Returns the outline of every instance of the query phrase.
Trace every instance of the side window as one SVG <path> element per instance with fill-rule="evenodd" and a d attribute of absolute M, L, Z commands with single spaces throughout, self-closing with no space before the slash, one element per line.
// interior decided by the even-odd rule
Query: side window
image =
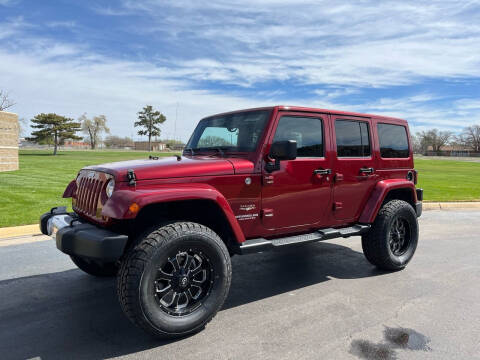
<path fill-rule="evenodd" d="M 337 152 L 337 157 L 366 157 L 371 155 L 370 140 L 368 122 L 349 120 L 336 120 L 335 125 Z"/>
<path fill-rule="evenodd" d="M 297 143 L 297 157 L 324 157 L 323 140 L 322 120 L 319 118 L 284 116 L 280 118 L 273 141 L 278 141 L 295 140 Z"/>
<path fill-rule="evenodd" d="M 380 146 L 380 152 L 382 158 L 409 158 L 409 148 L 407 134 L 405 126 L 389 124 L 378 123 L 377 127 Z"/>

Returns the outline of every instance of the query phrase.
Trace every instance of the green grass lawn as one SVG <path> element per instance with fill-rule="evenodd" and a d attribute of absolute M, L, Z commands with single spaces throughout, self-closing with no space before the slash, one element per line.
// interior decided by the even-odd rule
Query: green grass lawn
<path fill-rule="evenodd" d="M 0 173 L 0 227 L 37 223 L 40 214 L 47 211 L 52 207 L 60 205 L 70 205 L 70 199 L 62 199 L 63 192 L 68 183 L 75 177 L 79 169 L 87 165 L 148 157 L 149 153 L 145 152 L 111 151 L 75 151 L 61 152 L 56 156 L 52 156 L 50 151 L 21 150 L 20 155 L 20 171 Z M 424 188 L 425 201 L 463 201 L 480 200 L 480 163 L 459 161 L 418 159 L 414 162 L 419 173 L 419 182 L 418 186 Z M 173 156 L 170 152 L 159 156 Z"/>
<path fill-rule="evenodd" d="M 418 187 L 423 187 L 425 201 L 480 201 L 480 162 L 444 160 L 415 159 L 415 168 L 419 171 L 418 180 Z"/>
<path fill-rule="evenodd" d="M 19 158 L 20 162 L 20 170 L 11 172 L 0 173 L 0 227 L 20 225 L 36 223 L 40 215 L 56 205 L 70 205 L 72 199 L 63 199 L 62 194 L 69 182 L 76 177 L 77 172 L 84 166 L 109 162 L 142 158 L 146 158 L 151 154 L 158 156 L 173 156 L 172 152 L 163 154 L 131 151 L 71 151 L 59 152 L 56 156 L 52 156 L 52 151 L 21 150 Z"/>

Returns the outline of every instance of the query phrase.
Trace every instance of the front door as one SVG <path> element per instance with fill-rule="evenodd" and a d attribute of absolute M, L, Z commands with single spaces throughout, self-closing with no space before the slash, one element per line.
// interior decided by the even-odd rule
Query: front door
<path fill-rule="evenodd" d="M 327 222 L 326 217 L 330 215 L 331 201 L 331 187 L 332 175 L 328 173 L 331 169 L 331 159 L 327 157 L 325 149 L 329 149 L 330 138 L 325 136 L 328 117 L 319 115 L 307 115 L 295 113 L 281 113 L 277 119 L 276 128 L 270 139 L 270 143 L 277 141 L 293 140 L 297 141 L 297 156 L 296 160 L 280 161 L 280 169 L 270 173 L 264 170 L 262 190 L 262 223 L 264 227 L 271 230 L 289 228 L 293 231 L 297 228 L 312 226 L 317 227 Z"/>
<path fill-rule="evenodd" d="M 373 144 L 372 130 L 368 119 L 344 118 L 337 118 L 333 117 L 334 122 L 336 149 L 336 157 L 334 165 L 334 194 L 333 205 L 334 217 L 338 220 L 349 222 L 357 220 L 376 182 L 375 165 L 376 163 L 373 154 L 372 144 Z"/>

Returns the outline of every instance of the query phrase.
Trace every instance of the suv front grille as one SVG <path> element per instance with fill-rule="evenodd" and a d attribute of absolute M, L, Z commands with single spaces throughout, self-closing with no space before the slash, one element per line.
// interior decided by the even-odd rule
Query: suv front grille
<path fill-rule="evenodd" d="M 100 214 L 104 203 L 106 200 L 105 188 L 107 183 L 113 176 L 106 173 L 89 170 L 81 170 L 77 179 L 77 188 L 76 193 L 72 200 L 72 206 L 74 211 L 82 215 L 94 218 L 97 222 L 105 222 L 107 219 Z"/>

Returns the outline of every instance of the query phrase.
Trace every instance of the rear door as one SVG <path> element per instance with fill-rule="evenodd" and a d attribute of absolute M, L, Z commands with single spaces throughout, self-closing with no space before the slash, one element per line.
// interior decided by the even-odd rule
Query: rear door
<path fill-rule="evenodd" d="M 375 168 L 376 162 L 374 155 L 372 130 L 369 118 L 343 117 L 332 116 L 333 121 L 336 155 L 334 165 L 334 181 L 333 212 L 336 219 L 346 223 L 357 220 L 376 182 L 377 177 Z"/>
<path fill-rule="evenodd" d="M 293 231 L 302 227 L 319 226 L 326 222 L 326 216 L 330 216 L 331 200 L 331 174 L 327 173 L 331 171 L 332 159 L 326 156 L 330 143 L 330 138 L 326 129 L 329 120 L 327 115 L 295 113 L 280 113 L 276 121 L 275 129 L 269 140 L 270 144 L 276 141 L 295 140 L 297 144 L 297 159 L 280 162 L 280 170 L 269 173 L 263 169 L 262 202 L 262 223 L 264 227 L 270 230 L 289 228 Z"/>

